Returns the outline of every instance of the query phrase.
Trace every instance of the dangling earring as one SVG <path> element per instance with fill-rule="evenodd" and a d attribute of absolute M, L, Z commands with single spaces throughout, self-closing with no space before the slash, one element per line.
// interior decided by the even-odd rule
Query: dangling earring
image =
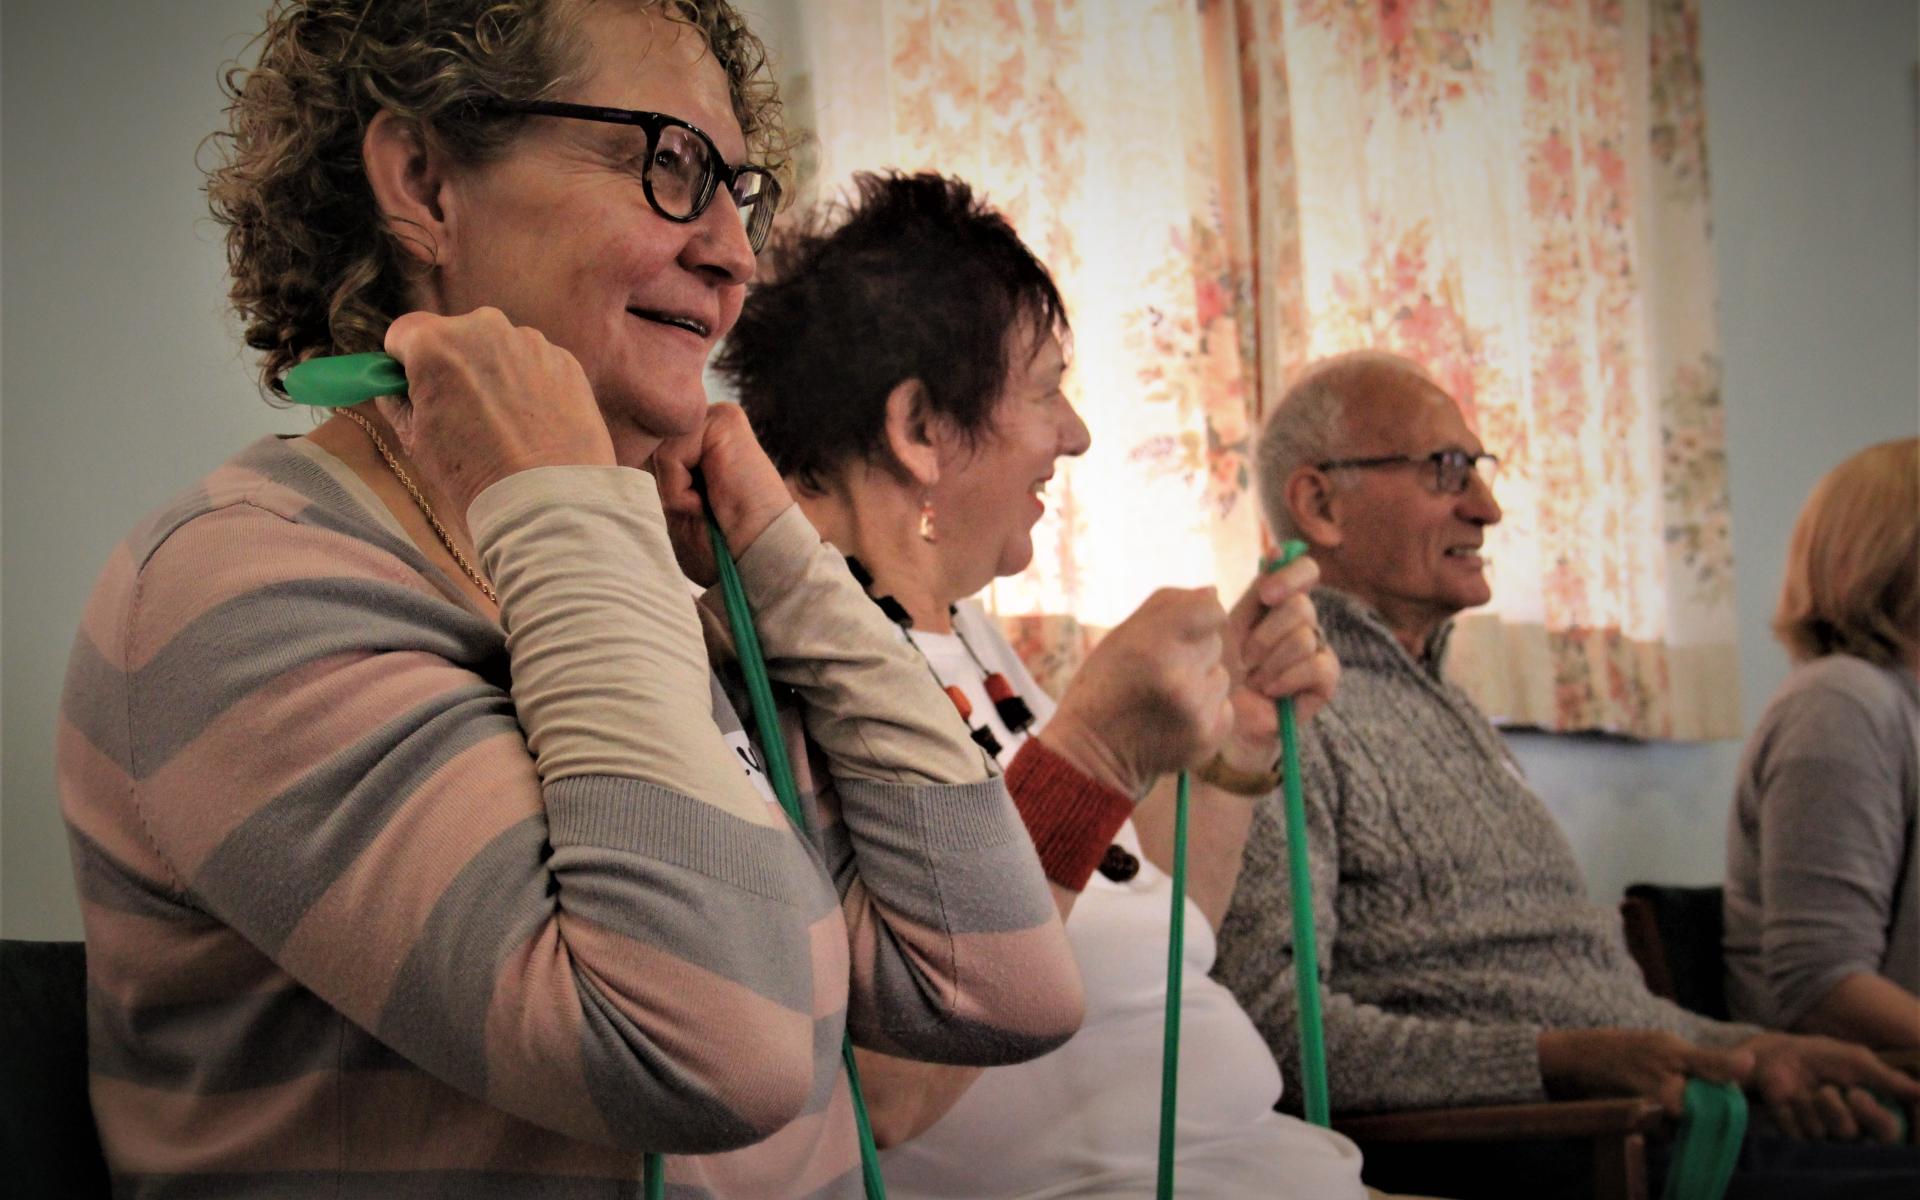
<path fill-rule="evenodd" d="M 918 533 L 922 540 L 929 543 L 937 542 L 934 519 L 936 512 L 929 496 L 928 497 L 923 499 L 919 512 Z"/>

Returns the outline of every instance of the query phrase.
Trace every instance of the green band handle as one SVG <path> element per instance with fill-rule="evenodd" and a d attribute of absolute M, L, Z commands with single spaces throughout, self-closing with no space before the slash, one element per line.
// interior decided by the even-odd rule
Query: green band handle
<path fill-rule="evenodd" d="M 1322 1016 L 1313 899 L 1294 700 L 1285 696 L 1276 701 L 1283 756 L 1282 764 L 1296 978 L 1301 1049 L 1300 1070 L 1305 1115 L 1309 1122 L 1324 1127 L 1330 1126 L 1324 1026 Z M 1277 570 L 1305 554 L 1306 544 L 1292 539 L 1281 546 L 1279 556 L 1265 565 L 1268 571 Z"/>
<path fill-rule="evenodd" d="M 320 407 L 346 407 L 382 396 L 405 396 L 407 383 L 401 363 L 384 353 L 374 352 L 311 358 L 296 365 L 287 372 L 282 382 L 290 399 L 299 404 Z"/>
<path fill-rule="evenodd" d="M 1696 1078 L 1688 1080 L 1684 1093 L 1684 1112 L 1675 1141 L 1663 1194 L 1664 1200 L 1722 1200 L 1735 1166 L 1748 1121 L 1748 1103 L 1739 1086 L 1729 1083 L 1715 1083 Z"/>

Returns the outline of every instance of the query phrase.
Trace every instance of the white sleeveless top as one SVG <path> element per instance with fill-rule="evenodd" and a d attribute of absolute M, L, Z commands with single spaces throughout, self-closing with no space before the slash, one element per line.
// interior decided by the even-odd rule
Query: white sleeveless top
<path fill-rule="evenodd" d="M 1087 1012 L 1081 1031 L 1060 1049 L 1032 1062 L 988 1069 L 950 1112 L 918 1138 L 881 1156 L 890 1195 L 900 1200 L 1035 1200 L 1058 1197 L 1152 1197 L 1155 1187 L 1171 880 L 1141 856 L 1137 836 L 1129 821 L 1117 840 L 1142 861 L 1138 875 L 1122 884 L 1095 873 L 1065 926 L 1086 986 Z M 1282 1081 L 1266 1043 L 1228 991 L 1209 977 L 1216 950 L 1214 932 L 1191 899 L 1186 903 L 1175 1189 L 1184 1200 L 1238 1200 L 1251 1196 L 1321 1200 L 1363 1200 L 1359 1150 L 1345 1137 L 1274 1112 Z M 1033 729 L 1018 735 L 1004 728 L 985 692 L 982 673 L 956 635 L 910 632 L 943 684 L 959 685 L 974 706 L 970 724 L 989 726 L 1001 743 L 1003 765 L 1055 709 L 984 612 L 968 601 L 956 611 L 956 625 L 988 669 L 1002 671 L 1036 714 Z"/>

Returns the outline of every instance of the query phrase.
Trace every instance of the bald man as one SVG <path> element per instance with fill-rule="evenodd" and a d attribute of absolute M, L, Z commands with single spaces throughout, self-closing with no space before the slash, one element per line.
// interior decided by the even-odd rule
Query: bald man
<path fill-rule="evenodd" d="M 1440 672 L 1453 617 L 1492 598 L 1481 553 L 1486 531 L 1502 518 L 1489 478 L 1493 462 L 1454 400 L 1413 361 L 1364 351 L 1317 363 L 1292 387 L 1261 431 L 1257 467 L 1266 515 L 1275 536 L 1305 539 L 1322 571 L 1315 600 L 1326 635 L 1344 665 L 1342 690 L 1301 736 L 1332 1105 L 1337 1113 L 1539 1100 L 1552 1096 L 1648 1095 L 1677 1113 L 1688 1076 L 1740 1081 L 1781 1130 L 1796 1138 L 1892 1142 L 1899 1120 L 1873 1093 L 1913 1100 L 1920 1086 L 1855 1045 L 1705 1019 L 1649 994 L 1625 948 L 1616 914 L 1590 902 L 1569 845 L 1483 713 Z M 1301 1096 L 1283 810 L 1277 794 L 1257 806 L 1238 887 L 1220 930 L 1216 975 L 1240 998 L 1290 1077 L 1286 1097 Z M 1920 1159 L 1909 1147 L 1841 1146 L 1850 1165 L 1895 1169 L 1895 1189 L 1920 1184 Z M 1802 1179 L 1790 1195 L 1878 1195 L 1877 1191 L 1826 1192 Z M 1501 1182 L 1475 1178 L 1469 1195 L 1496 1195 Z M 1448 1181 L 1423 1173 L 1424 1188 L 1448 1193 Z M 1528 1171 L 1525 1195 L 1552 1194 Z"/>

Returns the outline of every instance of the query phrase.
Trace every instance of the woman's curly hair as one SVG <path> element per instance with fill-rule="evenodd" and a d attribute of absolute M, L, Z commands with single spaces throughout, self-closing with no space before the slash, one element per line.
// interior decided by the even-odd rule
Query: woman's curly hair
<path fill-rule="evenodd" d="M 260 37 L 257 65 L 231 68 L 224 77 L 229 127 L 211 138 L 220 159 L 207 173 L 206 191 L 214 218 L 225 227 L 231 302 L 243 320 L 246 345 L 264 353 L 259 375 L 268 393 L 284 396 L 283 375 L 308 356 L 380 349 L 388 323 L 407 309 L 406 229 L 392 227 L 380 213 L 362 167 L 361 146 L 369 122 L 383 109 L 430 131 L 438 143 L 464 163 L 497 159 L 527 118 L 487 108 L 488 99 L 534 99 L 554 92 L 583 61 L 583 51 L 567 13 L 583 0 L 277 0 Z M 642 5 L 697 30 L 728 76 L 732 105 L 752 159 L 779 173 L 786 171 L 791 149 L 763 45 L 728 0 L 639 0 Z"/>

